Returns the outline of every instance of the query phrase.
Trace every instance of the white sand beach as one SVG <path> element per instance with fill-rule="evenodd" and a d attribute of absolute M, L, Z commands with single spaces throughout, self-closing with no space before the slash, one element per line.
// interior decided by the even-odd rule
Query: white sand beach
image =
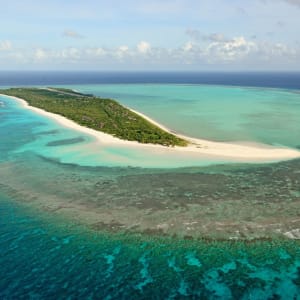
<path fill-rule="evenodd" d="M 300 151 L 293 149 L 281 147 L 274 147 L 269 145 L 254 143 L 250 144 L 240 143 L 234 143 L 216 142 L 193 138 L 177 134 L 176 135 L 188 141 L 189 145 L 186 147 L 181 147 L 177 146 L 173 147 L 168 147 L 160 145 L 148 144 L 143 144 L 138 142 L 122 140 L 113 136 L 96 130 L 84 127 L 62 116 L 53 113 L 47 112 L 41 109 L 35 107 L 29 106 L 25 100 L 15 97 L 4 95 L 3 96 L 12 98 L 18 101 L 24 108 L 29 109 L 37 113 L 54 120 L 60 124 L 66 127 L 82 132 L 95 138 L 96 142 L 103 145 L 108 145 L 139 148 L 146 151 L 152 151 L 166 153 L 176 153 L 182 155 L 182 159 L 191 155 L 194 157 L 204 158 L 206 157 L 226 160 L 235 162 L 270 162 L 300 158 Z M 134 112 L 164 130 L 174 134 L 169 129 L 141 113 L 130 109 Z"/>

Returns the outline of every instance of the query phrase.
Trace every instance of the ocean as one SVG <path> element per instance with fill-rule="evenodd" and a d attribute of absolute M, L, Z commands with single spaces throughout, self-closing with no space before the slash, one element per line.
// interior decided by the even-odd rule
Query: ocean
<path fill-rule="evenodd" d="M 185 159 L 152 153 L 141 153 L 131 148 L 105 147 L 90 147 L 93 138 L 61 126 L 53 121 L 22 108 L 15 102 L 6 97 L 0 97 L 0 267 L 0 299 L 7 299 L 225 299 L 299 299 L 300 295 L 300 228 L 299 214 L 300 200 L 300 160 L 262 164 L 234 164 L 227 161 Z M 144 113 L 177 132 L 196 137 L 229 142 L 248 142 L 284 146 L 298 150 L 300 143 L 300 73 L 217 73 L 51 72 L 0 72 L 1 87 L 20 86 L 60 86 L 115 99 L 125 105 Z"/>
<path fill-rule="evenodd" d="M 94 84 L 125 84 L 144 83 L 199 84 L 226 85 L 241 86 L 264 87 L 295 89 L 300 89 L 300 72 L 161 72 L 118 72 L 74 71 L 0 71 L 0 85 L 5 86 L 59 85 Z"/>

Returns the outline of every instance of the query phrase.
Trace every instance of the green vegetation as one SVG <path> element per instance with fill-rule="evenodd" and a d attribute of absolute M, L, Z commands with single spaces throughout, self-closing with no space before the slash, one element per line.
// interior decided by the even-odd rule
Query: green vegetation
<path fill-rule="evenodd" d="M 159 144 L 167 146 L 187 146 L 187 141 L 177 137 L 159 128 L 133 112 L 119 104 L 117 101 L 110 99 L 105 99 L 89 95 L 82 94 L 68 89 L 56 88 L 39 89 L 37 88 L 12 88 L 10 89 L 0 90 L 0 93 L 21 98 L 25 100 L 32 106 L 40 108 L 46 111 L 61 115 L 76 122 L 81 125 L 90 128 L 110 134 L 125 140 L 136 141 L 143 143 L 148 143 Z"/>

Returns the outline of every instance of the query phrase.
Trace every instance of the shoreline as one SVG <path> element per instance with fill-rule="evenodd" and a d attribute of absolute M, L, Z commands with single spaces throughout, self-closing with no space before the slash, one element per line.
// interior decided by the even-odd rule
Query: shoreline
<path fill-rule="evenodd" d="M 82 126 L 69 119 L 57 114 L 52 113 L 36 107 L 31 106 L 23 99 L 17 97 L 0 94 L 0 95 L 14 99 L 25 108 L 51 119 L 64 126 L 91 136 L 98 142 L 105 145 L 125 146 L 149 150 L 153 150 L 172 153 L 180 153 L 184 155 L 192 155 L 203 159 L 207 157 L 212 158 L 225 159 L 234 162 L 255 163 L 273 162 L 298 158 L 300 158 L 300 151 L 289 148 L 280 147 L 275 147 L 264 144 L 256 144 L 234 143 L 216 142 L 189 137 L 175 133 L 166 127 L 147 116 L 130 108 L 125 107 L 165 131 L 170 133 L 189 142 L 188 146 L 184 147 L 177 146 L 173 147 L 169 147 L 161 145 L 140 143 L 136 141 L 131 141 L 123 140 L 103 132 Z"/>

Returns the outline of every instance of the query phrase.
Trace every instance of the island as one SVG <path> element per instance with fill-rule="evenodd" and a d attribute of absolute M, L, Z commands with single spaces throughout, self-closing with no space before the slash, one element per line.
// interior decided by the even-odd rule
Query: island
<path fill-rule="evenodd" d="M 136 113 L 123 106 L 115 100 L 97 97 L 90 94 L 85 94 L 64 88 L 10 88 L 8 89 L 1 89 L 0 93 L 3 94 L 23 99 L 31 106 L 45 110 L 45 111 L 60 115 L 77 123 L 82 126 L 109 134 L 121 139 L 131 141 L 135 141 L 146 144 L 159 144 L 165 146 L 187 146 L 188 142 L 182 138 L 165 131 Z"/>
<path fill-rule="evenodd" d="M 164 156 L 168 160 L 176 160 L 179 166 L 195 165 L 212 160 L 222 162 L 236 162 L 257 163 L 272 162 L 300 158 L 300 153 L 298 149 L 254 143 L 249 144 L 241 142 L 236 143 L 212 141 L 191 137 L 173 132 L 169 129 L 142 113 L 123 106 L 115 100 L 97 97 L 91 94 L 85 94 L 70 89 L 45 87 L 41 88 L 31 87 L 0 89 L 0 94 L 12 98 L 25 108 L 51 119 L 65 127 L 81 132 L 93 137 L 92 144 L 96 150 L 101 144 L 113 147 L 123 147 L 143 152 L 148 158 Z M 137 160 L 129 161 L 131 165 L 144 167 L 144 164 L 137 165 Z M 118 160 L 120 164 L 129 162 Z"/>

